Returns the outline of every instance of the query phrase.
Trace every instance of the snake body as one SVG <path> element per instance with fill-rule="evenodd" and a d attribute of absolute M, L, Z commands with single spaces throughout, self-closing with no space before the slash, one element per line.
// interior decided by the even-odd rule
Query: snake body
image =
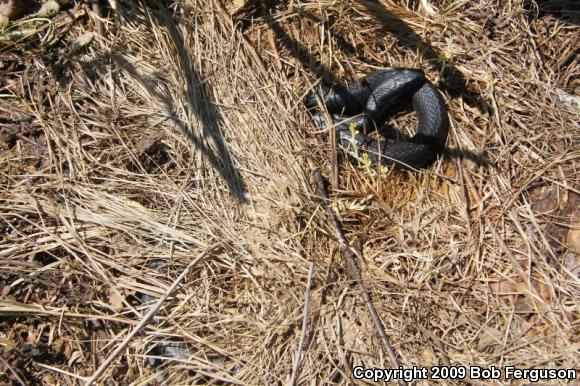
<path fill-rule="evenodd" d="M 366 152 L 371 163 L 394 164 L 400 167 L 418 169 L 428 166 L 444 148 L 448 133 L 448 122 L 446 105 L 435 86 L 428 81 L 421 70 L 401 68 L 376 71 L 355 82 L 345 85 L 323 86 L 306 97 L 305 102 L 306 106 L 312 108 L 317 106 L 317 98 L 321 99 L 329 114 L 342 147 L 350 153 L 355 152 L 359 154 Z M 368 139 L 364 133 L 370 132 L 382 126 L 388 114 L 393 108 L 405 103 L 410 99 L 418 119 L 418 132 L 411 138 L 404 141 L 386 143 L 382 141 Z M 325 127 L 323 116 L 318 112 L 313 117 L 315 123 L 320 127 Z"/>

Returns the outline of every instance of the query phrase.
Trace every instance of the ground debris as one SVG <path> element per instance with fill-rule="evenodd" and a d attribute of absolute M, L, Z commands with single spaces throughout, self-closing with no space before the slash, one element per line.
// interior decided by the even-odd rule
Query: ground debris
<path fill-rule="evenodd" d="M 329 189 L 330 200 L 360 265 L 365 284 L 402 366 L 468 365 L 577 368 L 579 304 L 578 110 L 561 102 L 577 96 L 577 23 L 574 16 L 552 2 L 427 1 L 199 1 L 117 2 L 116 9 L 101 0 L 102 36 L 90 1 L 59 1 L 61 9 L 50 18 L 37 17 L 43 1 L 32 2 L 0 28 L 0 316 L 0 358 L 0 383 L 74 384 L 79 376 L 90 377 L 148 312 L 147 296 L 157 300 L 199 252 L 215 241 L 218 246 L 212 258 L 195 266 L 162 306 L 152 322 L 135 335 L 99 380 L 104 384 L 153 384 L 160 379 L 168 384 L 287 384 L 300 353 L 297 384 L 353 384 L 352 366 L 383 368 L 386 360 L 357 290 L 339 264 L 340 252 L 310 183 L 311 164 L 331 176 L 327 132 L 314 127 L 301 100 L 317 84 L 359 77 L 387 66 L 422 68 L 446 98 L 452 128 L 447 151 L 432 167 L 419 173 L 357 169 L 337 155 L 337 189 Z M 413 114 L 394 114 L 384 140 L 412 134 L 417 123 Z M 299 342 L 310 264 L 314 265 L 304 341 Z M 155 355 L 164 357 L 157 367 L 146 366 Z M 151 266 L 157 260 L 167 268 L 162 273 Z"/>

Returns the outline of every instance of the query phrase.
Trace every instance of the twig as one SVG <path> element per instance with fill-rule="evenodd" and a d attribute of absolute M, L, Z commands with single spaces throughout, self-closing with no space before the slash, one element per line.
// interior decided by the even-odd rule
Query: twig
<path fill-rule="evenodd" d="M 29 384 L 24 380 L 23 380 L 18 372 L 1 356 L 0 355 L 0 359 L 4 364 L 14 375 L 14 376 L 19 383 L 23 386 L 27 386 Z"/>
<path fill-rule="evenodd" d="M 318 195 L 322 197 L 322 202 L 330 219 L 335 232 L 346 268 L 349 275 L 357 284 L 361 292 L 371 318 L 382 343 L 383 349 L 390 358 L 393 368 L 399 368 L 400 364 L 396 354 L 390 343 L 381 320 L 372 301 L 370 294 L 364 285 L 361 272 L 356 260 L 355 254 L 350 250 L 348 242 L 345 237 L 341 226 L 332 209 L 329 204 L 329 196 L 323 181 L 320 171 L 315 168 L 313 175 L 316 185 Z M 399 379 L 399 385 L 407 385 L 403 380 Z"/>
<path fill-rule="evenodd" d="M 338 189 L 338 177 L 339 173 L 338 164 L 338 157 L 335 124 L 331 118 L 326 108 L 324 108 L 324 104 L 321 97 L 315 93 L 317 106 L 319 111 L 321 112 L 326 126 L 328 129 L 328 140 L 330 151 L 331 173 L 331 185 L 334 189 Z M 314 90 L 314 85 L 307 80 L 309 84 L 309 89 Z M 313 163 L 309 165 L 313 168 Z"/>
<path fill-rule="evenodd" d="M 280 58 L 280 54 L 275 41 L 273 29 L 268 29 L 268 37 L 269 43 L 273 50 L 279 71 L 287 84 L 288 80 L 284 67 Z M 260 11 L 265 15 L 267 15 L 267 8 L 263 0 L 259 0 L 259 5 Z"/>
<path fill-rule="evenodd" d="M 337 145 L 336 130 L 334 129 L 334 125 L 330 126 L 326 126 L 330 127 L 329 134 L 330 155 L 331 167 L 331 184 L 334 189 L 338 189 L 339 185 L 339 177 L 338 158 Z M 324 116 L 328 117 L 328 113 Z M 324 118 L 327 120 L 328 122 L 328 118 Z M 320 101 L 317 102 L 320 104 Z"/>
<path fill-rule="evenodd" d="M 37 317 L 42 316 L 64 318 L 75 318 L 97 320 L 105 320 L 124 324 L 137 325 L 137 322 L 129 319 L 104 315 L 65 312 L 64 310 L 56 311 L 44 310 L 21 304 L 13 304 L 0 301 L 0 316 L 32 316 Z"/>
<path fill-rule="evenodd" d="M 95 20 L 97 31 L 98 34 L 101 39 L 104 37 L 104 28 L 102 20 L 102 13 L 100 4 L 100 0 L 92 0 L 92 11 L 94 12 L 95 16 Z"/>
<path fill-rule="evenodd" d="M 217 12 L 226 24 L 228 28 L 232 31 L 243 45 L 252 58 L 260 73 L 263 77 L 265 81 L 271 81 L 273 85 L 276 83 L 276 79 L 270 74 L 266 68 L 262 59 L 253 46 L 244 35 L 240 29 L 236 28 L 232 19 L 225 10 L 219 0 L 216 0 L 212 2 L 216 7 L 218 12 Z M 275 99 L 280 108 L 285 109 L 284 104 L 277 92 L 275 95 Z"/>
<path fill-rule="evenodd" d="M 217 247 L 217 243 L 206 249 L 191 262 L 173 283 L 163 296 L 153 305 L 141 321 L 134 329 L 108 357 L 88 380 L 85 385 L 88 386 L 92 385 L 104 372 L 114 360 L 126 347 L 129 343 L 140 331 L 140 330 L 150 322 L 158 311 L 163 302 L 167 299 L 181 282 L 189 273 L 195 265 Z"/>
<path fill-rule="evenodd" d="M 54 366 L 52 366 L 38 362 L 35 362 L 34 365 L 52 371 L 56 373 L 65 375 L 72 378 L 82 381 L 86 378 L 72 372 L 67 371 Z"/>
<path fill-rule="evenodd" d="M 258 54 L 253 46 L 249 43 L 240 30 L 236 28 L 231 18 L 227 13 L 221 4 L 219 0 L 213 1 L 220 15 L 231 31 L 233 31 L 252 57 L 260 72 L 266 81 L 272 78 L 271 77 L 266 69 L 263 62 L 261 58 Z"/>
<path fill-rule="evenodd" d="M 308 318 L 308 313 L 310 298 L 310 291 L 312 279 L 314 268 L 314 264 L 315 263 L 311 262 L 310 267 L 308 273 L 305 295 L 305 302 L 303 311 L 303 315 L 301 333 L 299 341 L 299 345 L 296 353 L 294 366 L 289 384 L 290 386 L 294 386 L 296 383 L 296 377 L 297 377 L 300 365 L 302 350 L 306 333 L 307 324 Z"/>
<path fill-rule="evenodd" d="M 288 83 L 288 78 L 284 69 L 284 66 L 280 58 L 280 54 L 275 41 L 274 37 L 274 33 L 272 30 L 268 30 L 268 39 L 269 43 L 272 48 L 276 61 L 278 69 L 278 70 L 286 83 Z"/>

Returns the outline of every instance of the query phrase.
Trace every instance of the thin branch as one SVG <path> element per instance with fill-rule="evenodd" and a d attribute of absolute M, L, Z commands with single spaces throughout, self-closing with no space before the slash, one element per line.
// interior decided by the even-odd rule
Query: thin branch
<path fill-rule="evenodd" d="M 312 279 L 314 268 L 314 264 L 315 263 L 311 262 L 310 267 L 308 273 L 305 295 L 305 301 L 304 306 L 301 332 L 298 349 L 296 353 L 294 365 L 289 385 L 292 386 L 296 385 L 296 380 L 298 373 L 300 365 L 302 350 L 305 338 L 308 318 L 308 314 L 310 299 L 310 291 Z"/>
<path fill-rule="evenodd" d="M 7 368 L 11 371 L 18 382 L 23 386 L 27 386 L 28 384 L 15 369 L 11 366 L 9 362 L 5 360 L 1 355 L 0 358 L 0 359 Z"/>
<path fill-rule="evenodd" d="M 104 28 L 102 18 L 102 12 L 100 4 L 100 0 L 92 0 L 92 11 L 94 12 L 95 16 L 95 21 L 97 32 L 101 40 L 104 36 Z"/>
<path fill-rule="evenodd" d="M 390 343 L 381 320 L 372 301 L 370 294 L 364 285 L 360 268 L 356 261 L 356 257 L 349 247 L 349 244 L 345 236 L 341 226 L 332 209 L 329 204 L 330 200 L 319 169 L 315 169 L 313 175 L 316 185 L 316 189 L 319 196 L 323 198 L 322 203 L 330 219 L 335 232 L 346 268 L 351 280 L 356 282 L 361 292 L 369 313 L 382 344 L 384 352 L 388 355 L 392 364 L 393 368 L 399 368 L 400 364 L 396 354 Z M 399 379 L 399 385 L 407 385 L 404 381 Z"/>
<path fill-rule="evenodd" d="M 86 386 L 92 385 L 102 375 L 115 359 L 126 347 L 129 343 L 140 331 L 144 327 L 152 320 L 165 300 L 171 295 L 176 288 L 190 272 L 196 264 L 204 258 L 218 246 L 214 244 L 205 250 L 192 261 L 190 263 L 173 283 L 163 296 L 152 306 L 142 320 L 114 351 L 109 356 L 87 381 Z"/>
<path fill-rule="evenodd" d="M 244 36 L 240 30 L 236 28 L 232 20 L 228 15 L 224 8 L 219 0 L 217 0 L 212 3 L 216 6 L 218 12 L 230 30 L 234 32 L 236 36 L 242 43 L 250 55 L 251 55 L 261 74 L 266 81 L 272 79 L 265 67 L 263 62 L 261 58 L 258 54 L 255 49 L 248 41 Z"/>

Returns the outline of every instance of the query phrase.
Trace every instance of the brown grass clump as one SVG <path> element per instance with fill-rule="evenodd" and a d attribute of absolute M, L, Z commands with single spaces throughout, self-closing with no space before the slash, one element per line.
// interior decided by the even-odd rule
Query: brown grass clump
<path fill-rule="evenodd" d="M 76 384 L 91 376 L 148 313 L 144 295 L 159 299 L 196 256 L 213 247 L 161 306 L 157 315 L 125 347 L 97 381 L 103 384 L 208 383 L 287 384 L 296 366 L 296 384 L 353 384 L 352 367 L 390 367 L 359 295 L 344 273 L 334 236 L 309 180 L 313 164 L 331 177 L 326 136 L 312 126 L 300 99 L 316 81 L 350 79 L 384 66 L 420 67 L 439 85 L 449 106 L 451 129 L 447 152 L 430 168 L 419 173 L 391 172 L 382 176 L 341 162 L 339 185 L 332 192 L 333 205 L 355 250 L 359 252 L 363 276 L 403 367 L 450 364 L 529 368 L 578 368 L 579 333 L 580 245 L 578 113 L 578 15 L 570 2 L 507 1 L 491 7 L 487 1 L 246 1 L 191 0 L 172 2 L 118 2 L 116 13 L 105 7 L 99 19 L 86 3 L 68 2 L 53 19 L 27 17 L 0 30 L 0 182 L 0 274 L 0 383 Z M 172 342 L 188 352 L 151 365 L 158 342 Z M 309 264 L 314 264 L 309 293 L 307 323 L 302 327 Z M 392 123 L 403 132 L 414 119 L 407 114 Z M 102 19 L 103 37 L 95 32 Z"/>

